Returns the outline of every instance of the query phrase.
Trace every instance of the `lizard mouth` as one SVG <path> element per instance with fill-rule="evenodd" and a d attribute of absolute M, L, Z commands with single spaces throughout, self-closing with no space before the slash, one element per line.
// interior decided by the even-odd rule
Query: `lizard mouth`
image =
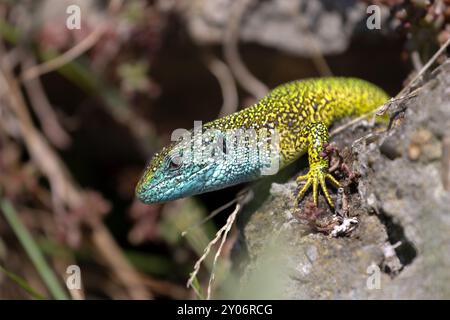
<path fill-rule="evenodd" d="M 154 181 L 154 176 L 141 178 L 136 187 L 136 195 L 138 199 L 144 203 L 149 204 L 165 202 L 191 196 L 204 192 L 205 192 L 208 179 L 198 179 L 209 167 L 205 167 L 191 174 L 188 179 L 181 179 L 179 175 L 158 179 L 158 181 Z M 202 181 L 198 183 L 192 183 L 197 180 Z"/>

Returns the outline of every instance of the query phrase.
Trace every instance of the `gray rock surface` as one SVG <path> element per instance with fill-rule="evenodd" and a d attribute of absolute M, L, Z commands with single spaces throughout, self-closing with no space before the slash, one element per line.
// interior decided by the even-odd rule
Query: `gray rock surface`
<path fill-rule="evenodd" d="M 269 197 L 262 205 L 245 213 L 242 231 L 248 254 L 244 267 L 239 296 L 249 298 L 330 299 L 422 299 L 441 298 L 450 299 L 450 191 L 444 189 L 443 182 L 445 170 L 443 151 L 443 139 L 450 136 L 450 60 L 432 75 L 415 98 L 392 106 L 392 112 L 406 108 L 403 119 L 397 120 L 391 131 L 378 133 L 366 128 L 351 130 L 334 138 L 339 146 L 351 146 L 350 158 L 352 169 L 362 174 L 349 199 L 349 215 L 358 219 L 359 224 L 348 236 L 334 237 L 316 231 L 298 218 L 304 208 L 293 208 L 295 183 L 272 184 Z M 363 134 L 363 138 L 358 140 L 358 134 Z M 322 201 L 319 206 L 327 207 Z"/>
<path fill-rule="evenodd" d="M 363 32 L 374 32 L 365 28 L 366 12 L 366 5 L 356 0 L 341 1 L 327 0 L 271 0 L 269 1 L 255 1 L 246 12 L 240 28 L 240 37 L 243 42 L 252 42 L 279 49 L 284 51 L 303 56 L 311 56 L 315 51 L 311 43 L 312 40 L 323 54 L 333 54 L 342 52 L 348 47 L 352 34 Z M 230 18 L 234 0 L 194 0 L 185 2 L 186 6 L 181 7 L 180 13 L 185 17 L 190 34 L 198 43 L 209 44 L 222 43 L 224 31 Z M 381 17 L 384 22 L 388 12 L 383 11 Z"/>

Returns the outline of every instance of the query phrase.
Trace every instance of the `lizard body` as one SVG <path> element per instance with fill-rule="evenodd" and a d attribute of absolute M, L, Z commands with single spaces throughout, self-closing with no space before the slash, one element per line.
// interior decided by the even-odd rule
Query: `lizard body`
<path fill-rule="evenodd" d="M 341 118 L 358 116 L 369 112 L 386 102 L 390 98 L 383 90 L 368 82 L 354 78 L 329 77 L 300 80 L 281 85 L 276 88 L 254 105 L 225 117 L 217 119 L 206 124 L 199 130 L 201 134 L 196 137 L 194 128 L 193 139 L 174 142 L 164 148 L 152 158 L 136 188 L 136 196 L 145 203 L 163 202 L 219 189 L 261 177 L 263 167 L 267 165 L 267 158 L 261 157 L 262 152 L 249 147 L 261 137 L 276 131 L 278 139 L 275 152 L 279 155 L 279 164 L 281 169 L 307 152 L 310 170 L 306 175 L 297 178 L 298 183 L 305 181 L 304 185 L 297 195 L 299 201 L 309 188 L 313 187 L 314 203 L 318 204 L 318 190 L 319 184 L 329 204 L 334 206 L 324 183 L 328 178 L 334 185 L 339 186 L 339 182 L 328 172 L 328 160 L 322 154 L 323 148 L 329 142 L 328 127 Z M 253 130 L 257 137 L 248 137 L 237 143 L 229 138 L 229 133 L 237 130 Z M 186 161 L 183 155 L 189 158 L 197 151 L 207 149 L 210 153 L 200 161 Z M 233 150 L 233 157 L 223 157 Z M 213 157 L 222 151 L 222 157 Z M 218 136 L 224 140 L 217 143 Z M 220 144 L 219 152 L 214 148 Z"/>

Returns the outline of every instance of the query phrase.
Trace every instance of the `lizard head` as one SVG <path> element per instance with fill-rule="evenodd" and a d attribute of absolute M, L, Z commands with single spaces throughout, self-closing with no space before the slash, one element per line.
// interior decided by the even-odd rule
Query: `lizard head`
<path fill-rule="evenodd" d="M 136 188 L 136 195 L 143 202 L 149 204 L 169 201 L 220 189 L 237 184 L 255 179 L 261 174 L 261 167 L 257 152 L 249 150 L 250 138 L 240 143 L 218 130 L 209 130 L 202 133 L 199 137 L 190 133 L 189 138 L 170 144 L 154 155 L 144 172 Z"/>
<path fill-rule="evenodd" d="M 195 167 L 188 168 L 179 161 L 179 156 L 177 153 L 177 145 L 173 143 L 164 148 L 153 156 L 136 187 L 136 195 L 138 199 L 145 203 L 156 203 L 173 200 L 188 195 L 187 185 L 185 179 L 194 177 L 196 169 Z M 190 191 L 194 190 L 192 186 Z"/>

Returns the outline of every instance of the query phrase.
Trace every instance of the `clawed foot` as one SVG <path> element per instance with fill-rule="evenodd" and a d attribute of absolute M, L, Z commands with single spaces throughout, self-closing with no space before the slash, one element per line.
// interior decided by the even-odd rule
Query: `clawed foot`
<path fill-rule="evenodd" d="M 313 188 L 313 196 L 314 204 L 318 207 L 318 188 L 319 183 L 323 192 L 327 201 L 332 208 L 334 208 L 333 202 L 326 186 L 326 178 L 334 185 L 338 188 L 342 185 L 329 173 L 327 167 L 312 167 L 308 173 L 304 175 L 297 177 L 296 182 L 299 183 L 303 181 L 307 181 L 306 182 L 298 193 L 296 198 L 298 203 L 302 199 L 312 184 Z"/>

